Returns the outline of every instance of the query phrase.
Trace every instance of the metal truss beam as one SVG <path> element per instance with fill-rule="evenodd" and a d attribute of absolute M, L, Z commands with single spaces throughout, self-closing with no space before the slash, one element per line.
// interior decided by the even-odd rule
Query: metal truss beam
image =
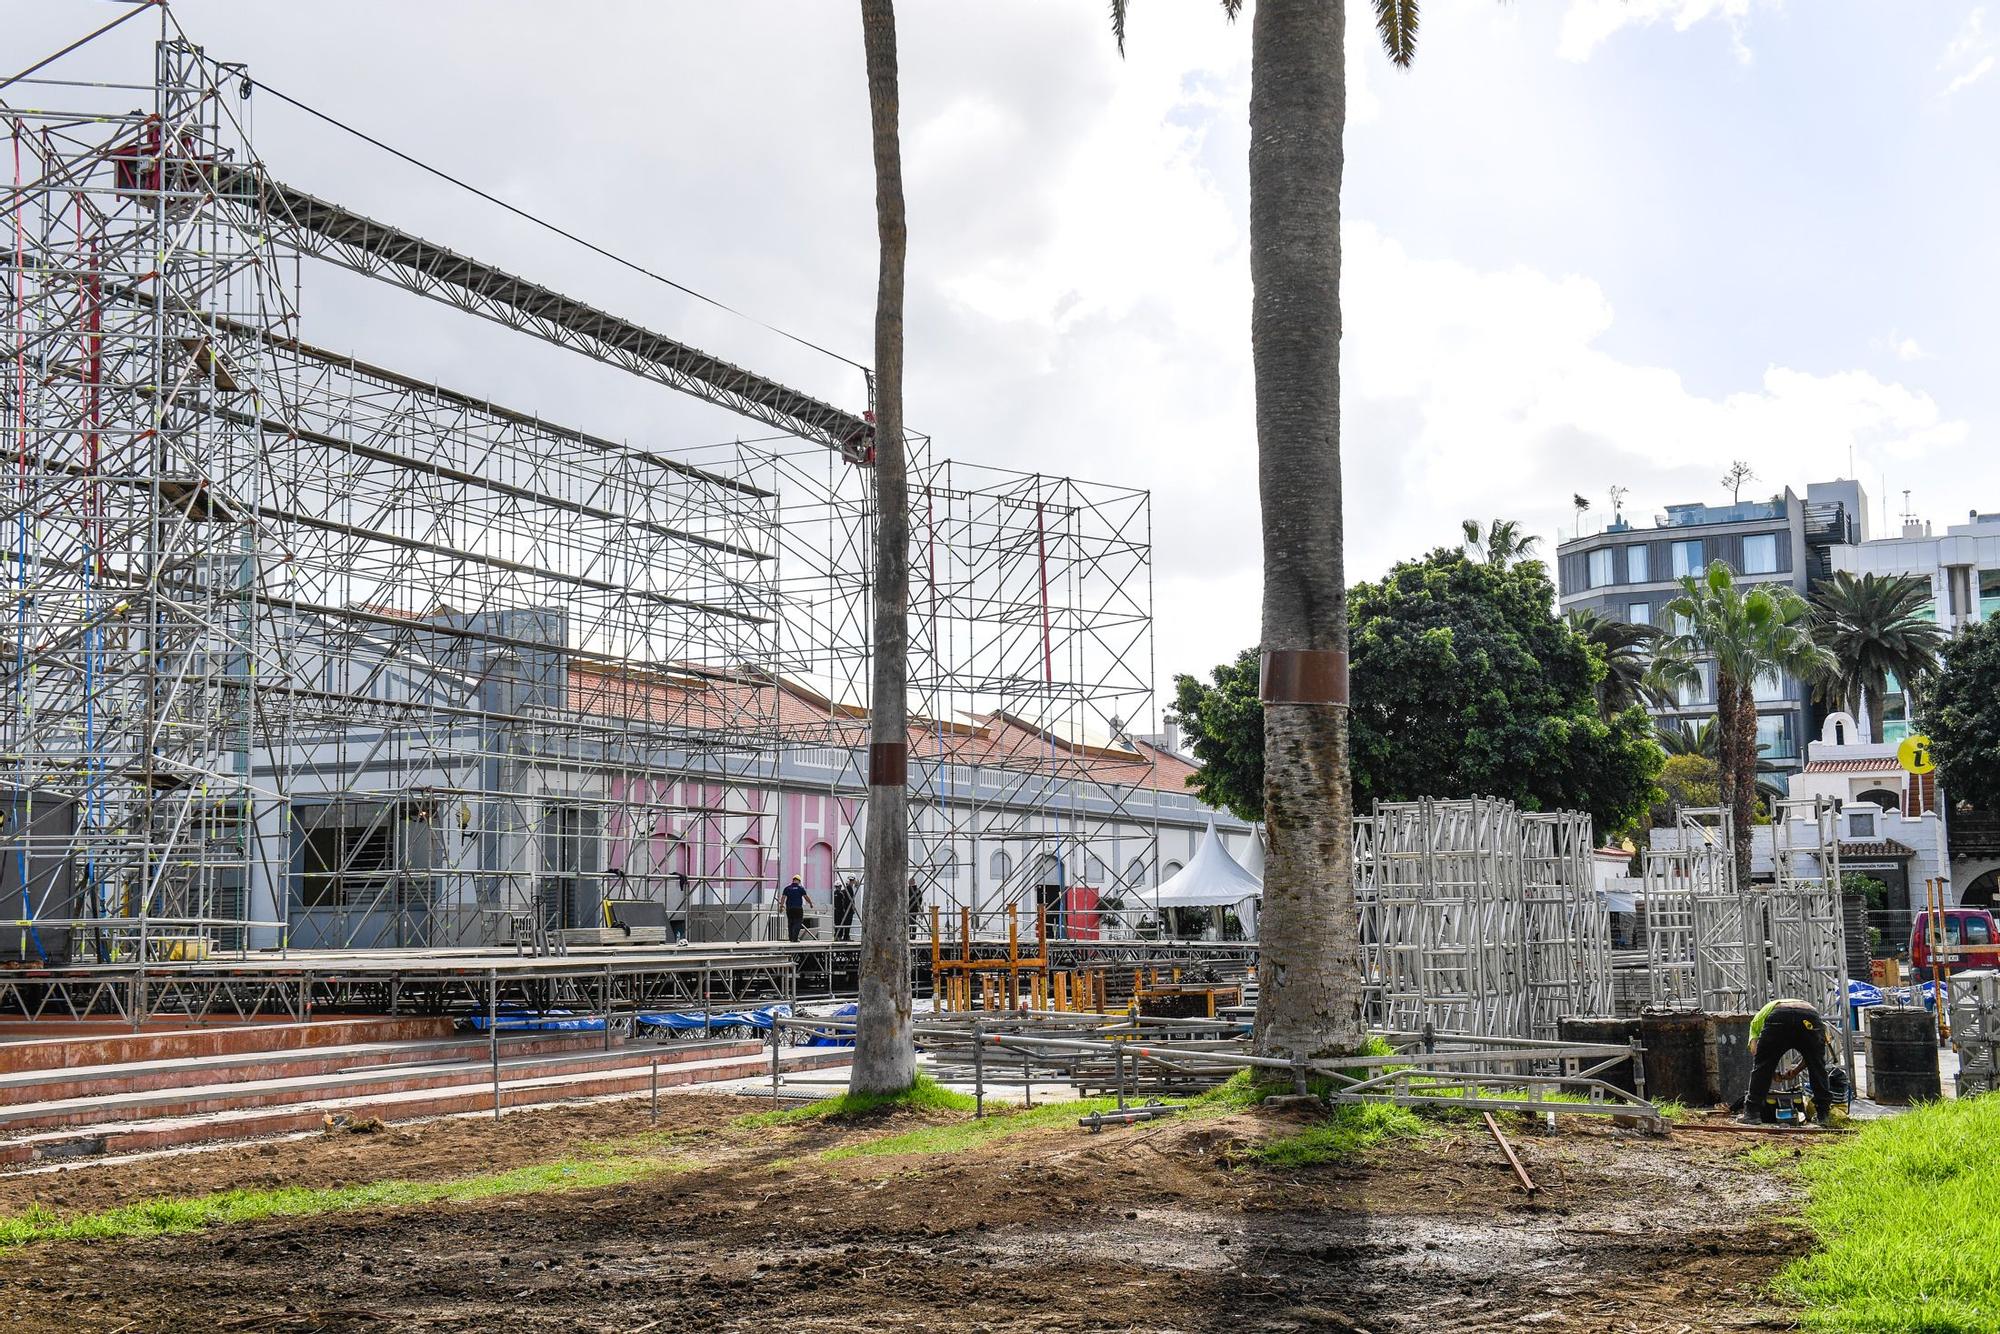
<path fill-rule="evenodd" d="M 305 253 L 592 357 L 759 422 L 855 457 L 865 451 L 873 427 L 861 417 L 559 292 L 279 182 L 252 168 L 224 169 L 218 184 L 221 195 L 260 214 L 273 238 Z"/>

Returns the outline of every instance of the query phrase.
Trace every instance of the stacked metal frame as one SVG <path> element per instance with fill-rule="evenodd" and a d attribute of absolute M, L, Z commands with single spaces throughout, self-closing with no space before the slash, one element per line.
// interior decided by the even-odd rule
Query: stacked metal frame
<path fill-rule="evenodd" d="M 1768 892 L 1751 896 L 1763 900 L 1769 969 L 1766 990 L 1749 998 L 1745 1007 L 1759 1006 L 1771 999 L 1789 996 L 1807 1000 L 1831 1020 L 1827 1031 L 1851 1066 L 1852 1037 L 1847 1020 L 1849 1003 L 1844 914 L 1842 907 L 1838 805 L 1829 797 L 1817 797 L 1774 802 L 1771 829 L 1773 840 L 1773 880 Z"/>
<path fill-rule="evenodd" d="M 1645 855 L 1641 903 L 1645 930 L 1651 1007 L 1658 1009 L 1698 1010 L 1706 1008 L 1722 971 L 1706 960 L 1703 942 L 1715 940 L 1715 923 L 1733 913 L 1742 921 L 1742 906 L 1737 896 L 1731 848 L 1732 815 L 1724 808 L 1688 808 L 1677 813 L 1678 838 L 1666 846 L 1655 845 Z M 1742 937 L 1739 929 L 1735 950 L 1740 959 Z"/>
<path fill-rule="evenodd" d="M 1592 837 L 1589 816 L 1570 812 L 1523 814 L 1503 799 L 1424 800 L 1377 804 L 1374 814 L 1357 819 L 1354 844 L 1369 1022 L 1409 1032 L 1424 1028 L 1522 1038 L 1552 1037 L 1563 1016 L 1607 1013 L 1610 1004 L 1609 917 L 1595 893 L 1589 859 Z"/>

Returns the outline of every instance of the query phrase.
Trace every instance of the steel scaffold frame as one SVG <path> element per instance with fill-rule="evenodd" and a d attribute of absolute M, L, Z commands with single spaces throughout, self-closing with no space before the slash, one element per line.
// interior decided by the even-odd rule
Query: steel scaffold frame
<path fill-rule="evenodd" d="M 1596 894 L 1589 860 L 1592 843 L 1591 819 L 1577 812 L 1521 813 L 1503 799 L 1481 798 L 1382 803 L 1355 823 L 1356 886 L 1362 913 L 1363 966 L 1370 1023 L 1412 1031 L 1423 1028 L 1524 1039 L 1554 1038 L 1558 1020 L 1569 1015 L 1606 1013 L 1610 1005 L 1609 918 Z"/>
<path fill-rule="evenodd" d="M 736 935 L 765 920 L 786 830 L 775 787 L 787 766 L 825 752 L 831 801 L 863 740 L 872 489 L 856 459 L 861 418 L 487 265 L 273 182 L 251 147 L 237 108 L 242 69 L 205 56 L 163 7 L 152 80 L 140 85 L 28 80 L 22 86 L 72 108 L 0 111 L 24 166 L 0 218 L 6 229 L 4 447 L 16 473 L 5 510 L 12 608 L 0 774 L 10 819 L 0 833 L 21 928 L 15 956 L 56 964 L 300 941 L 353 946 L 503 943 L 615 892 L 737 914 Z M 1042 893 L 1157 879 L 1159 822 L 1146 801 L 1155 760 L 1130 740 L 1151 708 L 1150 510 L 1146 491 L 946 462 L 913 438 L 913 868 L 934 900 L 991 912 Z M 303 341 L 305 273 L 319 260 L 431 297 L 789 432 L 671 450 L 611 440 Z M 835 861 L 858 872 L 858 823 L 847 819 Z M 154 96 L 150 113 L 106 111 L 136 87 Z M 1007 849 L 1009 874 L 985 884 L 983 860 Z M 611 845 L 644 849 L 611 866 Z"/>

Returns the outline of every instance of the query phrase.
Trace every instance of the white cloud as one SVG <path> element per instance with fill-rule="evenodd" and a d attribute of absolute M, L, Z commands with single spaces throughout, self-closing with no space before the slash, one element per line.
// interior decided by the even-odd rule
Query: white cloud
<path fill-rule="evenodd" d="M 1754 0 L 1571 0 L 1560 27 L 1557 51 L 1562 58 L 1574 61 L 1587 61 L 1599 45 L 1624 28 L 1649 25 L 1671 18 L 1676 31 L 1684 32 L 1705 19 L 1721 18 L 1729 25 L 1733 52 L 1739 61 L 1748 63 L 1752 55 L 1743 37 L 1743 27 Z"/>
<path fill-rule="evenodd" d="M 1723 466 L 1743 457 L 1776 487 L 1844 473 L 1849 455 L 1876 464 L 1914 459 L 1965 440 L 1967 424 L 1946 418 L 1930 395 L 1856 369 L 1821 374 L 1773 363 L 1752 385 L 1716 397 L 1692 392 L 1673 369 L 1622 360 L 1600 346 L 1615 317 L 1612 302 L 1594 281 L 1520 268 L 1482 272 L 1454 262 L 1417 258 L 1367 224 L 1352 224 L 1347 236 L 1344 448 L 1348 462 L 1348 508 L 1356 567 L 1366 570 L 1448 540 L 1462 517 L 1518 516 L 1551 540 L 1574 492 L 1600 498 L 1613 482 L 1633 489 L 1627 511 L 1642 516 L 1667 503 L 1711 497 Z M 1395 513 L 1393 528 L 1359 518 Z"/>
<path fill-rule="evenodd" d="M 1949 96 L 1956 93 L 1978 81 L 1993 70 L 1996 62 L 1994 56 L 1988 55 L 1983 57 L 1969 70 L 1953 79 L 1944 90 L 1944 95 Z"/>
<path fill-rule="evenodd" d="M 1984 30 L 1985 8 L 1980 6 L 1970 10 L 1964 23 L 1948 43 L 1937 67 L 1939 71 L 1950 76 L 1941 96 L 1949 97 L 1978 82 L 1995 68 L 1994 39 Z"/>

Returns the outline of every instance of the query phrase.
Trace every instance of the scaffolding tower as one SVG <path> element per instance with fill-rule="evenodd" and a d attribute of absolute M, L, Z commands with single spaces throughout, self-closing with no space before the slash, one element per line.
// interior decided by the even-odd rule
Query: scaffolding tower
<path fill-rule="evenodd" d="M 5 205 L 0 440 L 12 472 L 1 511 L 9 601 L 0 741 L 0 890 L 21 926 L 0 957 L 99 960 L 289 943 L 379 947 L 506 943 L 594 923 L 601 904 L 644 899 L 737 936 L 769 918 L 769 892 L 793 870 L 859 875 L 873 514 L 869 419 L 470 256 L 286 185 L 254 150 L 245 126 L 248 75 L 192 43 L 163 4 L 150 74 L 139 82 L 63 78 L 60 63 L 16 83 L 0 110 L 15 172 Z M 1079 885 L 1142 897 L 1158 876 L 1156 754 L 1137 741 L 1152 709 L 1150 499 L 1144 490 L 950 462 L 911 439 L 912 869 L 929 901 L 987 911 Z M 717 443 L 618 440 L 307 341 L 313 276 L 328 266 L 374 279 L 373 300 L 420 295 L 734 413 L 769 433 Z"/>

